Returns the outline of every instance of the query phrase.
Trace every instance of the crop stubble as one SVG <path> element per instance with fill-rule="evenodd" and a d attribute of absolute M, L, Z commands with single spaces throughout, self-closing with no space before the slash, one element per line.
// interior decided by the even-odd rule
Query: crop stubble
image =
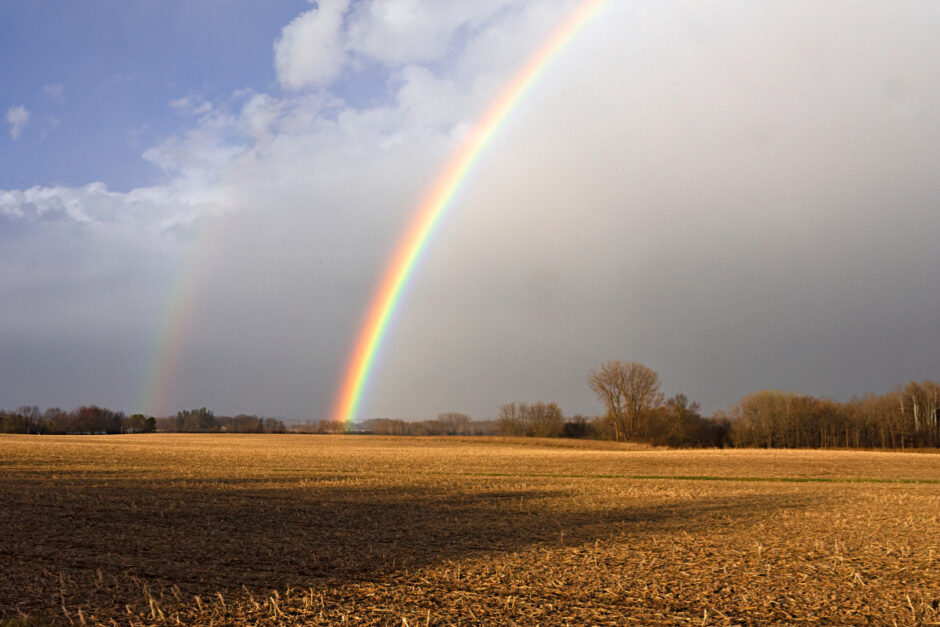
<path fill-rule="evenodd" d="M 521 440 L 309 436 L 161 435 L 0 438 L 0 619 L 66 623 L 171 624 L 586 624 L 940 624 L 940 455 L 825 451 L 663 451 L 603 444 Z"/>

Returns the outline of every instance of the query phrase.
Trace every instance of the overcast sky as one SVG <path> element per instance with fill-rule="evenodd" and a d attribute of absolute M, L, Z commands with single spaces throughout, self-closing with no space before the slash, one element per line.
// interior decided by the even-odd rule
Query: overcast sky
<path fill-rule="evenodd" d="M 490 418 L 507 401 L 556 401 L 567 414 L 601 412 L 584 376 L 607 359 L 638 360 L 659 372 L 666 394 L 684 393 L 711 412 L 759 389 L 778 388 L 842 399 L 915 379 L 940 379 L 940 8 L 936 2 L 609 2 L 547 68 L 509 116 L 473 167 L 420 261 L 379 354 L 358 418 L 387 416 L 418 419 L 453 410 Z M 165 414 L 204 405 L 220 414 L 246 412 L 300 419 L 327 417 L 365 309 L 408 220 L 448 159 L 499 91 L 577 4 L 572 0 L 246 2 L 244 1 L 0 3 L 0 407 L 100 405 Z"/>

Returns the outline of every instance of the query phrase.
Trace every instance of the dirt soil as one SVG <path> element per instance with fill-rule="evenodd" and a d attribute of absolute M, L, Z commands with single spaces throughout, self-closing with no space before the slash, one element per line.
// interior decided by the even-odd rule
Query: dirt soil
<path fill-rule="evenodd" d="M 0 625 L 68 624 L 361 625 L 762 625 L 767 624 L 940 625 L 940 455 L 843 451 L 666 451 L 602 443 L 474 438 L 389 438 L 365 436 L 156 434 L 131 436 L 0 436 Z"/>

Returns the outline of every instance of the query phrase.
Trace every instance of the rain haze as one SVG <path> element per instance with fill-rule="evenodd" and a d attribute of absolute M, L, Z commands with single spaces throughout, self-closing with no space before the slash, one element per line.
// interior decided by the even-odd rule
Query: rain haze
<path fill-rule="evenodd" d="M 384 337 L 357 416 L 423 419 L 449 410 L 487 419 L 508 401 L 555 401 L 568 414 L 596 415 L 603 409 L 585 382 L 586 373 L 608 359 L 643 362 L 659 373 L 666 394 L 684 393 L 710 413 L 762 388 L 793 390 L 841 399 L 940 375 L 940 5 L 930 2 L 608 2 L 547 65 L 512 109 L 466 175 L 419 259 Z M 0 407 L 99 405 L 160 415 L 203 405 L 221 414 L 249 412 L 302 420 L 328 417 L 372 296 L 415 210 L 494 99 L 578 4 L 572 0 L 216 2 L 0 4 Z"/>

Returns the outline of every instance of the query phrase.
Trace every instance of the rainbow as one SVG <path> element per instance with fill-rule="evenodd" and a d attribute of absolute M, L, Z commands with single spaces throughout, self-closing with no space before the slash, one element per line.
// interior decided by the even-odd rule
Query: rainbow
<path fill-rule="evenodd" d="M 583 0 L 519 71 L 489 108 L 433 184 L 401 239 L 373 298 L 349 359 L 342 383 L 334 402 L 331 418 L 348 424 L 355 419 L 376 355 L 388 328 L 390 320 L 401 299 L 403 291 L 414 271 L 417 261 L 459 187 L 496 132 L 538 77 L 583 26 L 598 12 L 604 0 Z"/>
<path fill-rule="evenodd" d="M 216 268 L 214 262 L 220 239 L 211 231 L 209 225 L 213 220 L 220 221 L 220 216 L 202 218 L 195 223 L 193 234 L 185 252 L 181 268 L 190 270 L 182 274 L 182 279 L 172 286 L 164 301 L 165 309 L 158 319 L 162 321 L 156 344 L 156 350 L 145 379 L 138 410 L 148 416 L 163 416 L 172 409 L 166 403 L 173 395 L 174 384 L 178 377 L 181 356 L 186 339 L 191 337 L 197 312 L 198 294 Z"/>

